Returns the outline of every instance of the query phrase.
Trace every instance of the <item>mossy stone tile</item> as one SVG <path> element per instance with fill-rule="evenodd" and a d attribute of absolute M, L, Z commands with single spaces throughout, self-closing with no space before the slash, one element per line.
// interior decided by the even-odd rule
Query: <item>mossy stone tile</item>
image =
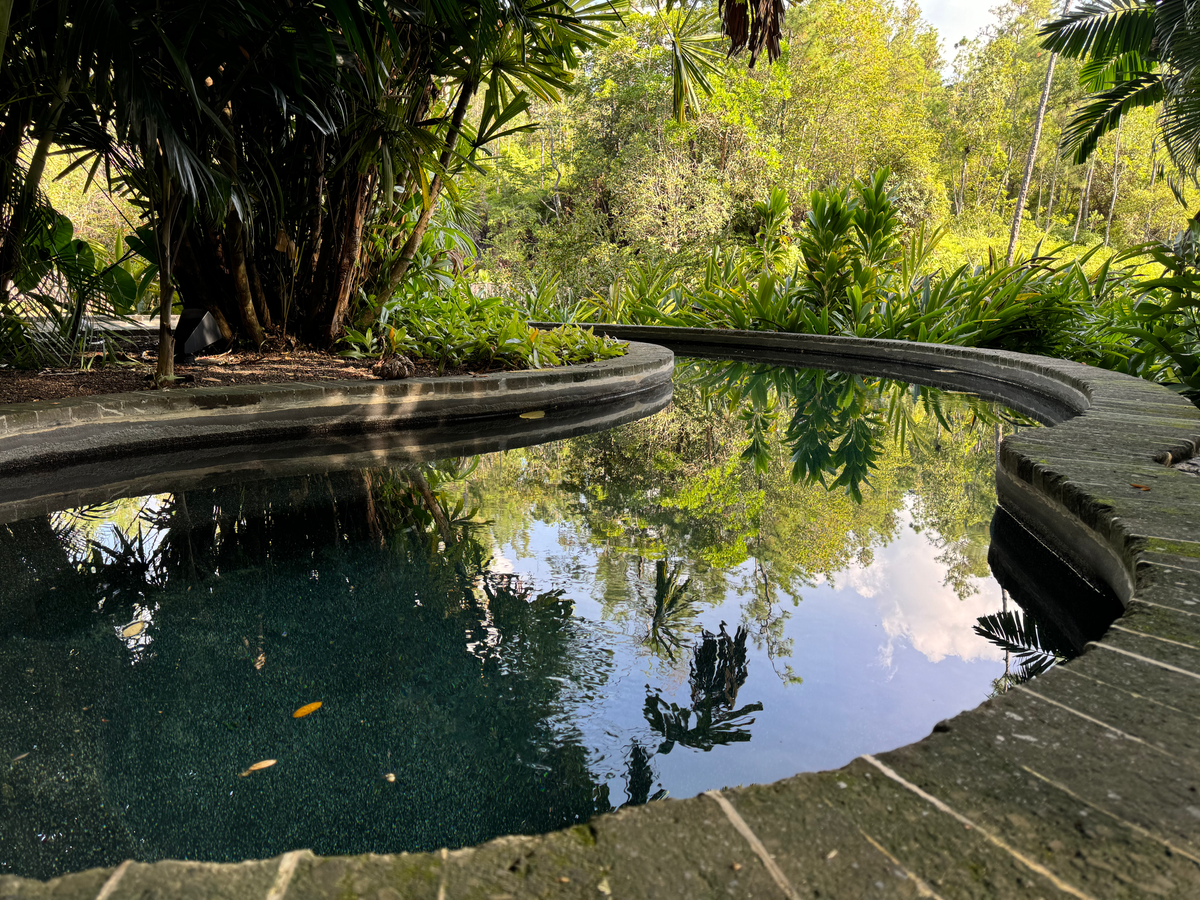
<path fill-rule="evenodd" d="M 173 861 L 151 863 L 130 863 L 110 895 L 111 900 L 264 900 L 276 879 L 277 863 L 273 860 L 259 860 L 228 864 Z"/>
<path fill-rule="evenodd" d="M 1004 440 L 1015 448 L 1065 446 L 1076 446 L 1083 456 L 1093 444 L 1106 452 L 1113 449 L 1135 450 L 1146 446 L 1149 442 L 1190 443 L 1195 447 L 1200 441 L 1200 423 L 1189 419 L 1159 419 L 1148 415 L 1141 422 L 1114 420 L 1112 416 L 1076 416 L 1052 427 L 1026 428 Z"/>
<path fill-rule="evenodd" d="M 1141 603 L 1133 603 L 1124 615 L 1113 624 L 1116 629 L 1126 629 L 1150 636 L 1186 644 L 1200 650 L 1200 615 L 1195 615 L 1184 612 Z"/>
<path fill-rule="evenodd" d="M 401 854 L 386 856 L 369 854 L 347 857 L 316 857 L 305 853 L 297 862 L 284 896 L 289 900 L 325 900 L 335 898 L 402 898 L 409 900 L 436 900 L 443 876 L 444 861 L 433 854 Z"/>
<path fill-rule="evenodd" d="M 1098 646 L 1092 646 L 1080 657 L 1056 669 L 1062 675 L 1082 679 L 1113 688 L 1150 703 L 1163 706 L 1178 714 L 1200 722 L 1200 706 L 1197 702 L 1197 691 L 1200 687 L 1200 681 L 1190 677 L 1132 657 L 1110 652 Z"/>
<path fill-rule="evenodd" d="M 769 785 L 727 790 L 722 794 L 761 841 L 796 891 L 803 897 L 850 897 L 878 895 L 907 898 L 920 896 L 918 885 L 906 870 L 875 845 L 845 812 L 825 799 L 830 792 L 844 790 L 837 783 L 845 783 L 839 772 L 801 775 Z"/>
<path fill-rule="evenodd" d="M 1138 599 L 1186 611 L 1200 612 L 1200 559 L 1194 559 L 1171 553 L 1143 550 L 1136 553 L 1134 562 L 1136 589 L 1135 595 Z"/>
<path fill-rule="evenodd" d="M 861 758 L 833 775 L 825 799 L 943 898 L 960 898 L 1059 897 L 1052 882 L 988 839 L 986 835 L 966 825 L 892 779 Z M 856 896 L 871 896 L 867 891 Z"/>
<path fill-rule="evenodd" d="M 1144 399 L 1121 399 L 1109 396 L 1102 396 L 1092 400 L 1088 409 L 1080 415 L 1084 418 L 1095 418 L 1110 414 L 1125 415 L 1140 415 L 1144 414 L 1159 417 L 1187 419 L 1200 422 L 1200 411 L 1186 401 L 1164 402 L 1164 398 L 1157 395 L 1146 395 Z"/>
<path fill-rule="evenodd" d="M 1111 628 L 1099 644 L 1100 648 L 1109 653 L 1131 653 L 1151 661 L 1180 670 L 1200 682 L 1200 650 L 1188 645 L 1157 638 L 1130 630 L 1120 630 Z"/>
<path fill-rule="evenodd" d="M 1077 794 L 1081 799 L 1200 856 L 1200 768 L 1127 737 L 1019 690 L 988 701 L 976 710 L 951 720 L 951 732 L 966 742 L 977 742 L 980 748 L 989 746 L 1016 766 L 1023 766 Z"/>
<path fill-rule="evenodd" d="M 1136 595 L 1131 600 L 1131 607 L 1140 604 L 1166 608 L 1190 615 L 1200 617 L 1200 573 L 1189 570 L 1170 570 L 1157 566 L 1152 567 L 1139 567 L 1139 587 Z M 1168 574 L 1174 576 L 1170 583 L 1146 584 L 1150 578 L 1159 578 Z"/>
<path fill-rule="evenodd" d="M 1200 865 L 1130 825 L 1088 806 L 1072 793 L 1021 768 L 996 749 L 958 736 L 952 722 L 949 731 L 881 756 L 880 760 L 905 778 L 1000 839 L 1028 859 L 1046 867 L 1064 881 L 1098 898 L 1134 898 L 1148 895 L 1182 897 L 1200 896 Z"/>
<path fill-rule="evenodd" d="M 1185 676 L 1178 676 L 1174 684 L 1171 698 L 1180 706 L 1151 702 L 1150 698 L 1074 674 L 1069 666 L 1059 666 L 1022 687 L 1040 698 L 1057 703 L 1139 738 L 1179 758 L 1200 763 L 1200 730 L 1197 726 L 1197 718 L 1179 710 L 1179 706 L 1200 710 L 1200 685 L 1178 684 Z"/>
<path fill-rule="evenodd" d="M 1135 479 L 1150 479 L 1139 482 L 1153 486 L 1165 479 L 1176 480 L 1184 487 L 1191 485 L 1200 491 L 1200 480 L 1177 471 L 1166 465 L 1153 461 L 1132 459 L 1121 462 L 1087 460 L 1076 457 L 1047 455 L 1036 459 L 1038 464 L 1049 469 L 1067 474 L 1074 480 L 1091 484 L 1110 484 L 1122 485 L 1126 477 Z"/>
<path fill-rule="evenodd" d="M 704 796 L 690 799 L 660 801 L 594 819 L 588 827 L 596 840 L 595 857 L 608 874 L 612 897 L 698 898 L 737 897 L 779 898 L 782 893 L 743 836 L 737 832 L 717 803 Z"/>

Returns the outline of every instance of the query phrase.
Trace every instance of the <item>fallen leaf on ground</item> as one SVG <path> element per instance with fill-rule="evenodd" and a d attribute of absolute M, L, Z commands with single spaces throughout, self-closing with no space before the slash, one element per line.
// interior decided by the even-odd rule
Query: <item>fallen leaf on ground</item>
<path fill-rule="evenodd" d="M 293 718 L 300 718 L 308 715 L 314 712 L 323 705 L 323 701 L 317 701 L 305 705 L 296 710 L 293 714 Z"/>
<path fill-rule="evenodd" d="M 14 763 L 23 759 L 29 756 L 31 752 L 27 752 L 14 757 L 12 760 Z"/>
<path fill-rule="evenodd" d="M 247 768 L 244 772 L 240 773 L 240 777 L 246 777 L 253 772 L 265 769 L 273 766 L 277 763 L 277 759 L 267 759 L 256 763 Z"/>
<path fill-rule="evenodd" d="M 521 413 L 519 418 L 528 419 L 539 419 L 545 417 L 545 411 L 540 410 Z"/>
<path fill-rule="evenodd" d="M 137 636 L 143 632 L 146 626 L 145 621 L 137 621 L 125 626 L 122 631 L 122 636 L 126 638 Z"/>
<path fill-rule="evenodd" d="M 1152 489 L 1147 486 L 1135 483 L 1131 483 L 1131 487 L 1144 491 L 1149 491 Z"/>

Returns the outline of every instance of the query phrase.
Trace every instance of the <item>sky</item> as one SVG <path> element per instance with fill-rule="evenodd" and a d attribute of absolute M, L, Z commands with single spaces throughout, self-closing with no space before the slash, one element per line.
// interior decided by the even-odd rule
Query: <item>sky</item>
<path fill-rule="evenodd" d="M 990 13 L 991 0 L 920 0 L 924 18 L 936 28 L 943 42 L 944 56 L 949 60 L 953 58 L 953 46 L 963 37 L 975 37 L 980 28 L 994 21 L 994 16 Z"/>

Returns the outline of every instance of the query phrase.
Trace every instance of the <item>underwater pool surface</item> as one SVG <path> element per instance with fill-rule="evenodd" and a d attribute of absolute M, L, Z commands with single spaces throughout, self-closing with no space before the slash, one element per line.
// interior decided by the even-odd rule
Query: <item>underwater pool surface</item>
<path fill-rule="evenodd" d="M 1006 597 L 987 566 L 997 442 L 1027 421 L 976 397 L 828 372 L 723 363 L 681 362 L 670 409 L 614 430 L 507 452 L 417 465 L 314 473 L 124 498 L 0 526 L 0 872 L 44 877 L 127 859 L 240 860 L 308 847 L 320 854 L 427 850 L 564 827 L 620 807 L 830 768 L 921 739 L 935 724 L 1052 665 L 1062 653 L 1037 645 L 1037 629 Z"/>

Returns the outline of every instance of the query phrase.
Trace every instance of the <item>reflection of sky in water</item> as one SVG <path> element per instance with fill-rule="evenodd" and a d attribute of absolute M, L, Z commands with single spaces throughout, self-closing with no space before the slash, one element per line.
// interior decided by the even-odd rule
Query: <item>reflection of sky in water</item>
<path fill-rule="evenodd" d="M 972 580 L 978 591 L 962 600 L 944 583 L 946 567 L 927 535 L 914 530 L 908 510 L 902 510 L 897 538 L 875 549 L 871 565 L 846 567 L 832 581 L 806 588 L 796 606 L 784 591 L 778 599 L 789 613 L 784 636 L 795 641 L 792 658 L 773 662 L 754 639 L 755 623 L 749 623 L 748 679 L 738 694 L 738 704 L 763 703 L 749 730 L 752 741 L 700 751 L 676 745 L 667 753 L 654 756 L 655 788 L 665 787 L 673 797 L 686 797 L 714 787 L 770 782 L 800 772 L 840 767 L 861 753 L 880 752 L 918 740 L 938 721 L 980 704 L 1003 671 L 1003 652 L 972 632 L 977 618 L 1001 608 L 1001 588 L 990 578 Z M 497 548 L 493 569 L 526 578 L 540 590 L 563 587 L 596 640 L 614 650 L 614 673 L 599 694 L 581 686 L 563 691 L 566 713 L 559 721 L 590 750 L 592 771 L 609 782 L 614 805 L 621 804 L 631 738 L 653 753 L 661 741 L 642 716 L 648 690 L 682 707 L 689 706 L 689 639 L 674 664 L 649 656 L 639 642 L 643 626 L 637 616 L 618 622 L 606 617 L 595 569 L 601 552 L 566 525 L 534 520 L 517 549 L 511 544 Z M 752 581 L 753 558 L 727 576 L 724 603 L 698 603 L 697 624 L 714 633 L 724 620 L 730 633 L 741 623 L 744 598 L 736 588 Z M 789 685 L 772 670 L 790 664 L 803 683 Z M 653 591 L 654 565 L 650 561 L 643 576 Z"/>

